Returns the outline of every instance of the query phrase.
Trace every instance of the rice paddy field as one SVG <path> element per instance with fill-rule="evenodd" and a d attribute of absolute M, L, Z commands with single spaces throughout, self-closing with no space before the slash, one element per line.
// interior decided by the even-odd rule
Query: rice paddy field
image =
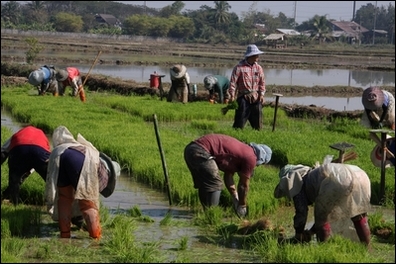
<path fill-rule="evenodd" d="M 37 126 L 49 134 L 59 125 L 65 125 L 75 136 L 79 133 L 100 150 L 121 164 L 124 173 L 160 192 L 169 192 L 175 206 L 188 207 L 195 217 L 185 224 L 202 228 L 203 241 L 219 247 L 234 247 L 241 252 L 239 262 L 292 263 L 322 262 L 341 263 L 377 262 L 394 263 L 394 218 L 384 218 L 380 211 L 373 211 L 369 216 L 369 222 L 372 233 L 372 249 L 369 251 L 359 243 L 335 234 L 328 243 L 278 244 L 279 235 L 286 229 L 285 235 L 292 235 L 292 210 L 289 201 L 272 197 L 278 178 L 279 169 L 286 164 L 302 164 L 313 166 L 316 161 L 322 162 L 326 155 L 338 156 L 338 152 L 328 146 L 341 142 L 353 143 L 357 158 L 347 162 L 362 168 L 369 175 L 372 189 L 371 204 L 394 212 L 395 185 L 394 180 L 394 167 L 385 170 L 384 195 L 380 194 L 381 178 L 381 169 L 374 166 L 370 160 L 370 153 L 375 144 L 369 137 L 369 131 L 359 124 L 359 120 L 343 118 L 326 119 L 290 118 L 283 109 L 278 109 L 275 130 L 273 126 L 275 109 L 269 105 L 264 106 L 263 131 L 252 130 L 249 125 L 242 130 L 232 130 L 233 112 L 229 111 L 225 116 L 220 112 L 223 106 L 201 101 L 186 104 L 178 103 L 169 103 L 155 95 L 133 95 L 125 96 L 110 92 L 87 91 L 87 102 L 83 103 L 73 97 L 37 96 L 37 91 L 31 85 L 1 85 L 1 107 L 8 110 L 18 122 Z M 132 208 L 126 213 L 111 215 L 105 207 L 101 208 L 101 220 L 104 230 L 104 236 L 100 242 L 87 239 L 77 242 L 64 241 L 58 238 L 55 225 L 48 220 L 43 208 L 44 183 L 37 177 L 29 177 L 23 185 L 21 195 L 26 204 L 14 207 L 2 200 L 2 262 L 140 262 L 167 262 L 182 263 L 201 262 L 198 256 L 187 254 L 190 250 L 189 237 L 182 236 L 174 241 L 175 247 L 165 252 L 158 250 L 160 241 L 141 242 L 132 235 L 137 226 L 151 221 L 137 208 Z M 231 198 L 225 189 L 222 194 L 220 207 L 203 212 L 189 172 L 183 158 L 184 147 L 192 140 L 207 133 L 218 133 L 230 135 L 242 141 L 267 144 L 274 151 L 270 163 L 256 168 L 248 196 L 249 215 L 244 220 L 237 218 L 231 207 Z M 240 233 L 248 224 L 265 218 L 272 223 L 256 232 Z M 8 184 L 8 169 L 5 162 L 1 168 L 1 190 L 5 189 Z M 158 138 L 165 158 L 169 179 L 169 187 L 164 179 L 164 169 L 159 149 Z M 13 133 L 2 125 L 1 141 L 3 142 Z M 162 225 L 179 225 L 165 214 Z M 385 229 L 389 231 L 386 237 L 377 236 L 376 231 Z M 249 251 L 254 259 L 245 260 L 242 251 Z M 38 233 L 49 232 L 46 240 L 40 239 Z M 203 253 L 208 256 L 217 254 L 212 248 Z M 203 262 L 208 262 L 209 258 L 202 258 Z"/>

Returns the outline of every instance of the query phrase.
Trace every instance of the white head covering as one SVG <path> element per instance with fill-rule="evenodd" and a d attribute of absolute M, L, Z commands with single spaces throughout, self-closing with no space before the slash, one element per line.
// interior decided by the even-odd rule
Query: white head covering
<path fill-rule="evenodd" d="M 254 151 L 257 157 L 256 166 L 258 166 L 262 164 L 266 164 L 271 160 L 272 152 L 271 148 L 266 145 L 262 144 L 257 144 L 252 142 L 252 143 L 248 144 L 254 149 Z"/>
<path fill-rule="evenodd" d="M 280 180 L 279 184 L 276 187 L 274 193 L 275 198 L 287 197 L 291 199 L 300 192 L 303 185 L 303 177 L 307 174 L 311 167 L 302 165 L 294 165 L 288 164 L 281 169 L 279 174 Z"/>
<path fill-rule="evenodd" d="M 251 56 L 263 54 L 265 52 L 260 51 L 256 45 L 252 44 L 250 44 L 249 46 L 248 44 L 245 54 L 245 58 L 251 57 Z"/>
<path fill-rule="evenodd" d="M 181 64 L 177 64 L 170 68 L 170 73 L 172 77 L 177 79 L 181 78 L 185 76 L 187 70 L 185 66 Z"/>
<path fill-rule="evenodd" d="M 44 78 L 44 74 L 42 70 L 36 70 L 30 73 L 28 78 L 28 82 L 33 85 L 36 86 L 40 85 L 43 82 Z"/>
<path fill-rule="evenodd" d="M 209 75 L 204 78 L 204 87 L 208 90 L 212 90 L 217 81 L 217 80 L 213 75 Z"/>

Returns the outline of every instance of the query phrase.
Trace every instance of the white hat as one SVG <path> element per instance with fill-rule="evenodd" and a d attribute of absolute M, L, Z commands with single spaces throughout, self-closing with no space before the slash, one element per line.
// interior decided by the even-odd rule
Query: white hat
<path fill-rule="evenodd" d="M 39 85 L 43 82 L 44 78 L 44 74 L 42 70 L 35 70 L 29 74 L 28 81 L 31 84 L 35 86 Z"/>
<path fill-rule="evenodd" d="M 249 44 L 251 45 L 248 45 L 245 53 L 245 58 L 246 58 L 256 55 L 262 54 L 265 52 L 260 51 L 257 47 L 257 46 L 253 44 Z"/>
<path fill-rule="evenodd" d="M 214 85 L 216 84 L 217 80 L 213 75 L 209 75 L 204 78 L 204 87 L 208 90 L 212 90 Z"/>
<path fill-rule="evenodd" d="M 177 79 L 181 78 L 185 76 L 187 70 L 185 66 L 180 64 L 176 64 L 170 68 L 170 73 L 172 77 Z"/>

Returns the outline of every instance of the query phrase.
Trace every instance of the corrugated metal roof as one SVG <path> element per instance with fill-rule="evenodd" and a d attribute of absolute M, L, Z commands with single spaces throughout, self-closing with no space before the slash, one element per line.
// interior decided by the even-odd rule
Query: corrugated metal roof
<path fill-rule="evenodd" d="M 301 35 L 301 33 L 293 29 L 275 29 L 279 32 L 286 35 L 292 36 L 297 35 Z"/>
<path fill-rule="evenodd" d="M 263 39 L 265 40 L 283 40 L 284 34 L 272 34 L 268 35 L 268 36 Z"/>
<path fill-rule="evenodd" d="M 339 30 L 343 31 L 347 33 L 347 35 L 355 35 L 364 33 L 369 31 L 369 30 L 353 21 L 352 22 L 346 21 L 329 21 L 333 26 L 333 31 L 339 31 Z"/>

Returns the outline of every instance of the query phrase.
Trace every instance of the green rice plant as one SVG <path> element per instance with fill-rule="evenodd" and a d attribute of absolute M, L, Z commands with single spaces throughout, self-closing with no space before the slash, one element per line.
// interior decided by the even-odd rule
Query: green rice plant
<path fill-rule="evenodd" d="M 160 226 L 166 226 L 170 225 L 170 224 L 172 221 L 172 217 L 171 213 L 167 212 L 164 217 L 160 222 Z"/>
<path fill-rule="evenodd" d="M 395 223 L 393 219 L 393 221 L 389 221 L 385 220 L 382 213 L 376 213 L 372 214 L 368 214 L 368 220 L 371 232 L 371 233 L 375 234 L 380 235 L 380 240 L 382 241 L 386 241 L 387 243 L 394 244 L 395 242 Z"/>
<path fill-rule="evenodd" d="M 135 222 L 131 219 L 124 215 L 116 215 L 113 219 L 114 223 L 108 233 L 110 234 L 108 239 L 103 243 L 103 248 L 105 252 L 113 256 L 113 261 L 116 263 L 143 263 L 160 262 L 163 256 L 159 257 L 158 250 L 158 243 L 146 243 L 142 244 L 135 241 L 135 237 L 132 232 L 137 228 Z"/>
<path fill-rule="evenodd" d="M 189 238 L 187 236 L 183 236 L 178 242 L 178 250 L 181 251 L 187 250 L 188 246 L 188 242 Z"/>
<path fill-rule="evenodd" d="M 2 236 L 1 247 L 1 262 L 4 263 L 15 263 L 19 262 L 19 258 L 24 254 L 27 248 L 27 241 L 17 237 L 10 237 L 5 239 L 4 240 Z"/>
<path fill-rule="evenodd" d="M 23 204 L 19 204 L 16 206 L 10 203 L 8 204 L 2 203 L 1 209 L 2 221 L 2 227 L 10 229 L 8 231 L 6 230 L 2 231 L 6 237 L 10 235 L 13 236 L 24 237 L 28 237 L 35 234 L 31 234 L 32 231 L 39 232 L 39 225 L 41 222 L 40 218 L 41 216 L 41 211 L 35 207 L 31 207 Z"/>
<path fill-rule="evenodd" d="M 134 217 L 141 217 L 143 215 L 141 209 L 137 206 L 135 206 L 133 207 L 128 210 L 128 215 Z"/>
<path fill-rule="evenodd" d="M 224 216 L 224 212 L 222 208 L 221 207 L 213 206 L 214 207 L 209 207 L 202 211 L 197 213 L 194 219 L 194 223 L 199 226 L 211 226 L 215 227 L 220 225 L 222 223 Z"/>

